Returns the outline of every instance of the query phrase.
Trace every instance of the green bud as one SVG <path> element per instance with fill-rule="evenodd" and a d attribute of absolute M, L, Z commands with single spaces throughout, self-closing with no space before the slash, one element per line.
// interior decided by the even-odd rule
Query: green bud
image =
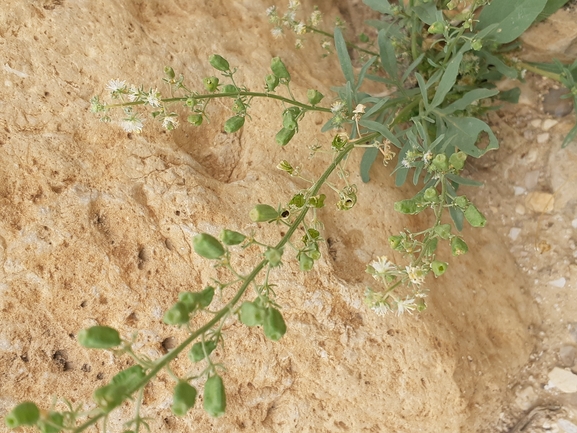
<path fill-rule="evenodd" d="M 279 83 L 279 79 L 276 75 L 272 74 L 270 74 L 265 77 L 265 84 L 266 90 L 271 92 L 275 90 Z"/>
<path fill-rule="evenodd" d="M 243 116 L 238 116 L 238 115 L 230 118 L 225 122 L 224 127 L 224 131 L 227 133 L 233 133 L 238 131 L 244 125 L 245 121 L 245 117 Z"/>
<path fill-rule="evenodd" d="M 265 310 L 259 306 L 252 302 L 244 301 L 239 310 L 239 317 L 241 322 L 247 326 L 251 327 L 263 324 L 265 316 Z"/>
<path fill-rule="evenodd" d="M 202 233 L 197 235 L 193 239 L 193 247 L 196 253 L 202 257 L 209 259 L 217 259 L 221 257 L 225 254 L 225 250 L 221 243 L 214 237 L 206 233 Z"/>
<path fill-rule="evenodd" d="M 298 255 L 299 265 L 300 270 L 305 272 L 309 271 L 313 268 L 314 264 L 314 260 L 306 254 L 302 252 L 301 251 Z"/>
<path fill-rule="evenodd" d="M 213 299 L 215 291 L 215 288 L 211 286 L 207 286 L 204 290 L 199 293 L 198 301 L 200 308 L 204 308 L 208 307 L 211 303 Z"/>
<path fill-rule="evenodd" d="M 41 433 L 59 433 L 63 430 L 64 416 L 60 413 L 51 411 L 46 418 L 42 418 L 38 421 L 37 426 Z"/>
<path fill-rule="evenodd" d="M 202 124 L 203 120 L 203 116 L 200 114 L 192 114 L 187 117 L 187 121 L 193 125 L 195 126 L 199 126 Z"/>
<path fill-rule="evenodd" d="M 297 128 L 293 129 L 284 128 L 284 127 L 275 135 L 275 140 L 279 145 L 284 146 L 292 139 L 295 134 Z"/>
<path fill-rule="evenodd" d="M 361 33 L 359 36 L 359 40 L 364 43 L 365 43 L 369 42 L 369 38 L 365 33 Z"/>
<path fill-rule="evenodd" d="M 121 371 L 113 376 L 110 383 L 116 385 L 125 387 L 129 389 L 145 377 L 146 373 L 142 366 L 138 365 L 133 366 Z"/>
<path fill-rule="evenodd" d="M 280 265 L 283 252 L 283 250 L 281 249 L 277 249 L 269 247 L 265 252 L 264 255 L 265 257 L 268 261 L 270 266 L 272 267 L 276 267 Z"/>
<path fill-rule="evenodd" d="M 173 413 L 177 416 L 184 416 L 188 411 L 188 410 L 194 406 L 197 394 L 197 390 L 192 386 L 188 382 L 180 381 L 175 387 L 173 393 L 173 403 L 171 409 Z"/>
<path fill-rule="evenodd" d="M 246 112 L 246 106 L 242 100 L 242 99 L 239 98 L 235 100 L 235 101 L 232 108 L 233 112 L 239 113 L 243 113 Z"/>
<path fill-rule="evenodd" d="M 486 224 L 486 219 L 484 216 L 474 205 L 470 204 L 464 212 L 465 217 L 471 226 L 476 227 L 484 227 Z"/>
<path fill-rule="evenodd" d="M 226 72 L 230 70 L 229 62 L 221 56 L 217 54 L 214 54 L 209 57 L 209 63 L 216 69 L 223 72 Z"/>
<path fill-rule="evenodd" d="M 267 309 L 267 310 L 263 326 L 264 332 L 266 337 L 273 341 L 278 341 L 286 332 L 286 325 L 284 320 L 279 310 L 271 307 Z"/>
<path fill-rule="evenodd" d="M 168 66 L 167 65 L 164 69 L 165 74 L 169 80 L 171 80 L 175 78 L 175 74 L 173 68 Z"/>
<path fill-rule="evenodd" d="M 394 207 L 395 211 L 405 214 L 416 214 L 419 212 L 416 201 L 413 199 L 407 199 L 397 202 L 394 203 Z"/>
<path fill-rule="evenodd" d="M 462 255 L 468 252 L 468 247 L 464 240 L 461 238 L 456 236 L 451 239 L 451 248 L 453 256 L 457 256 Z"/>
<path fill-rule="evenodd" d="M 277 78 L 281 79 L 285 79 L 286 81 L 290 81 L 290 75 L 286 67 L 282 61 L 279 57 L 274 57 L 271 61 L 271 69 L 273 73 Z"/>
<path fill-rule="evenodd" d="M 476 40 L 471 43 L 471 48 L 476 51 L 478 51 L 482 49 L 483 45 L 482 41 L 480 40 Z"/>
<path fill-rule="evenodd" d="M 218 417 L 224 414 L 226 409 L 226 397 L 224 385 L 221 376 L 215 375 L 207 379 L 204 389 L 203 400 L 204 409 L 211 417 Z"/>
<path fill-rule="evenodd" d="M 38 408 L 35 403 L 29 402 L 23 402 L 13 408 L 11 412 L 6 415 L 5 420 L 7 427 L 12 429 L 24 425 L 34 425 L 38 420 L 40 416 L 40 412 Z"/>
<path fill-rule="evenodd" d="M 437 155 L 436 155 L 432 162 L 433 167 L 438 171 L 444 171 L 448 170 L 449 166 L 447 159 L 447 156 L 444 154 L 439 154 Z"/>
<path fill-rule="evenodd" d="M 429 34 L 443 34 L 446 27 L 445 23 L 441 21 L 436 21 L 438 22 L 434 22 L 428 29 Z"/>
<path fill-rule="evenodd" d="M 451 233 L 452 226 L 449 224 L 443 224 L 436 226 L 434 229 L 435 233 L 442 239 L 448 239 Z"/>
<path fill-rule="evenodd" d="M 247 237 L 241 233 L 231 230 L 223 229 L 220 234 L 220 238 L 225 245 L 230 246 L 241 244 Z"/>
<path fill-rule="evenodd" d="M 283 114 L 283 129 L 287 129 L 294 130 L 296 129 L 298 125 L 297 122 L 290 111 L 285 111 Z"/>
<path fill-rule="evenodd" d="M 315 105 L 319 103 L 324 97 L 324 95 L 318 91 L 314 89 L 310 89 L 308 90 L 307 91 L 307 97 L 310 104 L 314 106 Z"/>
<path fill-rule="evenodd" d="M 197 103 L 196 99 L 192 98 L 188 98 L 185 102 L 185 105 L 190 108 L 193 108 Z"/>
<path fill-rule="evenodd" d="M 277 210 L 271 206 L 266 204 L 257 204 L 249 213 L 249 217 L 252 221 L 257 222 L 265 222 L 275 220 L 280 216 Z"/>
<path fill-rule="evenodd" d="M 435 260 L 431 264 L 431 269 L 436 277 L 438 277 L 445 273 L 447 269 L 448 265 L 448 263 Z"/>
<path fill-rule="evenodd" d="M 455 205 L 462 210 L 464 210 L 469 206 L 469 202 L 467 198 L 464 196 L 459 196 L 455 198 L 453 202 L 454 204 Z"/>
<path fill-rule="evenodd" d="M 81 330 L 78 334 L 78 341 L 84 348 L 108 349 L 120 345 L 121 341 L 119 333 L 116 329 L 106 326 L 94 326 L 87 329 Z"/>
<path fill-rule="evenodd" d="M 206 89 L 210 92 L 214 92 L 217 88 L 219 83 L 219 79 L 216 77 L 212 76 L 210 77 L 206 77 L 203 79 L 203 83 Z"/>
<path fill-rule="evenodd" d="M 105 412 L 107 413 L 111 411 L 122 403 L 126 396 L 125 388 L 121 385 L 109 384 L 102 387 L 96 389 L 93 393 L 93 399 L 98 406 Z"/>
<path fill-rule="evenodd" d="M 438 195 L 436 188 L 432 187 L 430 187 L 426 189 L 423 195 L 424 200 L 427 201 L 434 201 L 437 199 Z"/>
<path fill-rule="evenodd" d="M 217 342 L 213 340 L 209 340 L 211 341 L 199 342 L 195 343 L 192 347 L 188 354 L 189 358 L 192 362 L 198 362 L 204 359 L 208 356 L 214 351 L 217 346 Z"/>
<path fill-rule="evenodd" d="M 172 325 L 180 325 L 188 323 L 189 319 L 189 311 L 188 307 L 185 303 L 181 302 L 176 302 L 170 309 L 166 311 L 163 317 L 163 321 L 167 324 Z"/>
<path fill-rule="evenodd" d="M 348 137 L 346 133 L 340 133 L 334 136 L 331 147 L 335 150 L 339 151 L 341 150 L 347 145 L 348 141 Z"/>
<path fill-rule="evenodd" d="M 391 248 L 395 250 L 399 249 L 402 245 L 403 236 L 397 236 L 393 235 L 388 238 L 389 244 Z"/>
<path fill-rule="evenodd" d="M 459 171 L 463 169 L 467 156 L 464 152 L 460 151 L 455 153 L 454 153 L 450 156 L 449 160 L 449 164 L 456 170 Z"/>
<path fill-rule="evenodd" d="M 222 93 L 238 93 L 239 91 L 239 90 L 235 85 L 231 84 L 225 84 L 222 89 Z"/>

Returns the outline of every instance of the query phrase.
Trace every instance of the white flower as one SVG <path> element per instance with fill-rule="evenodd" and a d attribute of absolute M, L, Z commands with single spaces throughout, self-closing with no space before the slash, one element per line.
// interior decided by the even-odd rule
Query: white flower
<path fill-rule="evenodd" d="M 297 35 L 301 35 L 306 33 L 306 25 L 303 21 L 300 22 L 294 26 L 293 30 Z"/>
<path fill-rule="evenodd" d="M 331 46 L 331 43 L 328 41 L 324 41 L 323 43 L 322 41 L 321 47 L 324 49 L 329 50 Z"/>
<path fill-rule="evenodd" d="M 429 164 L 433 157 L 433 155 L 431 151 L 427 151 L 423 156 L 423 160 L 425 164 L 425 165 Z"/>
<path fill-rule="evenodd" d="M 266 14 L 269 18 L 270 17 L 276 14 L 276 6 L 273 5 L 273 6 L 268 7 L 266 10 Z"/>
<path fill-rule="evenodd" d="M 316 27 L 322 20 L 322 16 L 320 11 L 318 10 L 314 10 L 316 11 L 313 11 L 310 18 L 311 22 L 311 26 Z"/>
<path fill-rule="evenodd" d="M 143 121 L 136 116 L 138 115 L 132 115 L 131 117 L 127 118 L 120 122 L 121 127 L 127 132 L 130 133 L 134 132 L 139 134 L 142 130 L 143 126 Z"/>
<path fill-rule="evenodd" d="M 360 114 L 364 114 L 366 106 L 362 104 L 358 104 L 354 110 L 353 109 L 353 113 Z"/>
<path fill-rule="evenodd" d="M 406 159 L 403 159 L 401 163 L 402 166 L 406 168 L 410 168 L 411 166 L 411 162 Z"/>
<path fill-rule="evenodd" d="M 399 316 L 406 312 L 410 313 L 417 308 L 414 298 L 406 298 L 408 299 L 397 301 L 396 307 L 397 305 L 397 313 Z"/>
<path fill-rule="evenodd" d="M 129 89 L 128 98 L 130 102 L 132 102 L 140 100 L 140 94 L 139 90 L 134 87 L 132 87 Z"/>
<path fill-rule="evenodd" d="M 395 264 L 389 261 L 387 257 L 386 256 L 382 256 L 377 258 L 377 260 L 371 262 L 370 265 L 375 271 L 378 274 L 383 275 L 396 268 Z"/>
<path fill-rule="evenodd" d="M 295 47 L 296 49 L 300 49 L 303 48 L 303 40 L 301 39 L 296 39 L 295 43 Z"/>
<path fill-rule="evenodd" d="M 176 129 L 178 127 L 179 121 L 178 123 L 178 118 L 175 116 L 166 116 L 163 120 L 162 125 L 165 129 L 170 130 Z"/>
<path fill-rule="evenodd" d="M 160 93 L 158 93 L 156 89 L 154 89 L 149 92 L 146 99 L 147 103 L 153 107 L 158 107 L 161 105 L 160 102 Z"/>
<path fill-rule="evenodd" d="M 390 310 L 390 308 L 387 304 L 381 303 L 380 304 L 376 304 L 373 306 L 371 308 L 376 315 L 382 316 L 386 315 Z"/>
<path fill-rule="evenodd" d="M 289 0 L 289 3 L 288 8 L 291 10 L 295 10 L 300 6 L 300 2 L 297 0 Z"/>
<path fill-rule="evenodd" d="M 425 278 L 425 272 L 419 267 L 411 266 L 407 266 L 406 269 L 407 275 L 412 284 L 416 285 L 420 285 L 424 282 Z"/>
<path fill-rule="evenodd" d="M 115 81 L 114 79 L 109 81 L 107 85 L 107 89 L 111 91 L 112 93 L 120 91 L 125 89 L 126 85 L 126 81 L 116 79 Z"/>
<path fill-rule="evenodd" d="M 283 31 L 281 27 L 274 27 L 271 31 L 272 36 L 276 39 L 280 38 L 283 34 Z"/>
<path fill-rule="evenodd" d="M 331 111 L 334 115 L 335 114 L 339 112 L 344 108 L 345 104 L 341 101 L 335 101 L 331 106 Z"/>

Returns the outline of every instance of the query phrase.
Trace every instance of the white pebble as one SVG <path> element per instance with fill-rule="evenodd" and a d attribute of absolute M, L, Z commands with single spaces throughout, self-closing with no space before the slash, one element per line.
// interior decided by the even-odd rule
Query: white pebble
<path fill-rule="evenodd" d="M 539 179 L 539 174 L 540 174 L 538 170 L 534 170 L 529 172 L 525 175 L 525 186 L 528 190 L 532 190 L 533 189 L 537 186 Z"/>
<path fill-rule="evenodd" d="M 533 119 L 530 123 L 532 127 L 536 128 L 540 128 L 541 126 L 541 119 Z"/>
<path fill-rule="evenodd" d="M 566 433 L 577 433 L 577 425 L 565 419 L 562 418 L 557 420 L 557 425 Z"/>
<path fill-rule="evenodd" d="M 572 227 L 577 229 L 577 218 L 573 220 L 572 221 Z"/>
<path fill-rule="evenodd" d="M 520 215 L 524 215 L 526 211 L 525 207 L 523 205 L 519 204 L 517 204 L 515 208 L 515 212 Z"/>
<path fill-rule="evenodd" d="M 517 196 L 521 195 L 526 192 L 526 189 L 522 187 L 518 186 L 515 186 L 514 189 L 515 196 Z"/>
<path fill-rule="evenodd" d="M 557 120 L 551 119 L 547 119 L 543 122 L 542 129 L 543 131 L 547 131 L 557 124 L 558 122 Z"/>
<path fill-rule="evenodd" d="M 577 392 L 577 376 L 570 371 L 556 367 L 552 371 L 548 373 L 549 381 L 547 387 L 551 388 L 554 387 L 565 393 L 573 393 Z"/>
<path fill-rule="evenodd" d="M 516 227 L 514 227 L 510 229 L 509 236 L 514 242 L 518 237 L 521 231 L 521 229 Z"/>
<path fill-rule="evenodd" d="M 562 277 L 555 280 L 549 282 L 549 285 L 551 285 L 555 287 L 562 288 L 564 287 L 566 283 L 566 279 L 563 277 Z"/>
<path fill-rule="evenodd" d="M 545 133 L 547 132 L 537 135 L 537 141 L 539 144 L 543 144 L 547 142 L 548 141 L 550 137 L 549 133 Z"/>

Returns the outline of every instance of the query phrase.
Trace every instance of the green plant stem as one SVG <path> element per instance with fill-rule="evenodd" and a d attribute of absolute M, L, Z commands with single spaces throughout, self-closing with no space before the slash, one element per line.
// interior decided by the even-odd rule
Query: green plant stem
<path fill-rule="evenodd" d="M 555 72 L 546 71 L 537 67 L 521 61 L 517 62 L 516 61 L 516 65 L 521 68 L 548 78 L 561 82 L 561 79 L 560 74 L 553 73 Z"/>
<path fill-rule="evenodd" d="M 379 53 L 374 52 L 366 49 L 364 49 L 355 44 L 345 41 L 346 45 L 351 48 L 355 49 L 361 52 L 374 56 L 379 56 Z M 311 32 L 320 34 L 324 36 L 329 37 L 334 39 L 334 35 L 331 34 L 327 32 L 317 29 L 313 27 L 307 26 L 307 31 L 311 31 Z"/>
<path fill-rule="evenodd" d="M 234 308 L 244 294 L 249 286 L 268 263 L 268 260 L 261 260 L 246 278 L 234 297 L 219 311 L 215 315 L 211 320 L 191 334 L 184 342 L 162 357 L 146 376 L 132 387 L 134 388 L 127 393 L 130 395 L 140 388 L 142 388 L 166 366 L 172 361 L 189 345 L 197 338 L 209 330 Z M 316 182 L 309 192 L 311 196 L 317 195 L 321 187 L 325 184 L 328 178 L 337 167 L 342 160 L 354 149 L 357 144 L 366 140 L 367 137 L 351 142 L 337 155 L 329 166 Z M 296 218 L 284 236 L 274 248 L 279 250 L 287 243 L 303 221 L 310 209 L 309 207 L 305 207 Z M 92 418 L 73 430 L 74 433 L 78 433 L 83 431 L 90 426 L 96 423 L 100 419 L 107 416 L 107 412 L 101 411 Z"/>
<path fill-rule="evenodd" d="M 330 113 L 331 112 L 330 108 L 326 108 L 309 105 L 288 98 L 273 94 L 258 92 L 240 91 L 238 92 L 216 93 L 197 95 L 191 95 L 184 97 L 165 98 L 160 101 L 164 103 L 184 102 L 190 98 L 206 100 L 220 98 L 244 96 L 259 97 L 279 100 L 305 109 L 309 111 L 317 111 Z M 135 101 L 131 102 L 127 102 L 107 105 L 106 108 L 112 108 L 129 106 L 146 105 L 146 101 Z"/>

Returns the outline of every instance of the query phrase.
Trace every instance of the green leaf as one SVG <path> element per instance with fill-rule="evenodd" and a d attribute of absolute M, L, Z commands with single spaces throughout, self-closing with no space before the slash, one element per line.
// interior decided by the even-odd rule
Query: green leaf
<path fill-rule="evenodd" d="M 364 3 L 370 8 L 378 12 L 385 14 L 390 14 L 392 13 L 390 4 L 389 4 L 388 0 L 363 0 L 363 4 Z"/>
<path fill-rule="evenodd" d="M 355 82 L 352 64 L 345 41 L 340 28 L 336 27 L 334 31 L 334 36 L 335 46 L 337 54 L 345 79 L 352 84 Z"/>
<path fill-rule="evenodd" d="M 369 173 L 370 169 L 376 158 L 379 152 L 377 148 L 373 147 L 369 147 L 371 148 L 366 148 L 361 160 L 360 167 L 360 173 L 362 181 L 366 183 L 370 181 L 370 177 Z"/>
<path fill-rule="evenodd" d="M 358 77 L 358 81 L 355 88 L 355 91 L 358 91 L 361 86 L 366 74 L 368 70 L 378 57 L 371 57 L 362 67 Z"/>
<path fill-rule="evenodd" d="M 498 141 L 491 129 L 486 123 L 476 118 L 468 117 L 454 117 L 448 116 L 443 119 L 447 126 L 446 140 L 451 140 L 457 147 L 468 155 L 478 158 L 483 155 L 488 151 L 499 148 Z M 484 149 L 480 149 L 476 144 L 478 137 L 481 132 L 486 132 L 489 137 L 489 145 Z"/>
<path fill-rule="evenodd" d="M 450 61 L 442 77 L 438 86 L 434 97 L 431 103 L 431 107 L 433 108 L 438 106 L 444 101 L 445 97 L 451 90 L 455 84 L 457 76 L 459 72 L 459 67 L 461 63 L 463 56 L 460 52 Z"/>
<path fill-rule="evenodd" d="M 391 43 L 387 34 L 388 32 L 384 30 L 380 30 L 377 38 L 379 49 L 381 63 L 383 67 L 392 80 L 396 81 L 398 78 L 398 72 L 396 54 L 394 48 Z"/>
<path fill-rule="evenodd" d="M 403 147 L 400 142 L 394 134 L 384 125 L 380 123 L 374 121 L 361 119 L 359 123 L 362 126 L 367 128 L 372 131 L 378 132 L 384 137 L 390 141 L 399 148 Z"/>
<path fill-rule="evenodd" d="M 401 79 L 401 82 L 404 82 L 413 71 L 422 61 L 425 56 L 425 53 L 422 53 L 412 62 L 404 73 Z"/>
<path fill-rule="evenodd" d="M 493 0 L 490 4 L 484 7 L 479 17 L 479 21 L 476 30 L 480 30 L 492 24 L 499 23 L 497 29 L 491 33 L 492 39 L 497 42 L 503 44 L 511 42 L 520 36 L 535 20 L 539 14 L 544 8 L 548 0 Z"/>
<path fill-rule="evenodd" d="M 478 100 L 491 97 L 500 93 L 497 89 L 482 89 L 476 89 L 468 92 L 460 99 L 454 102 L 441 110 L 445 114 L 450 114 L 456 111 L 464 110 L 474 102 Z"/>
<path fill-rule="evenodd" d="M 419 89 L 421 93 L 422 100 L 425 107 L 426 111 L 429 111 L 429 104 L 427 90 L 427 85 L 424 80 L 423 76 L 417 72 L 415 76 L 417 80 Z"/>
<path fill-rule="evenodd" d="M 521 93 L 520 87 L 516 87 L 509 90 L 500 92 L 497 98 L 502 101 L 517 104 Z"/>
<path fill-rule="evenodd" d="M 577 125 L 575 125 L 570 131 L 565 138 L 562 144 L 562 148 L 564 148 L 570 144 L 577 135 Z M 577 101 L 574 102 L 577 103 Z"/>
<path fill-rule="evenodd" d="M 499 58 L 486 51 L 483 50 L 477 53 L 480 58 L 484 58 L 487 64 L 495 66 L 498 72 L 509 78 L 515 79 L 518 78 L 518 74 L 519 74 L 518 70 L 512 67 L 508 66 Z"/>
<path fill-rule="evenodd" d="M 462 231 L 463 227 L 464 218 L 464 214 L 463 211 L 455 207 L 451 207 L 450 210 L 450 215 L 458 231 Z"/>
<path fill-rule="evenodd" d="M 415 13 L 419 18 L 420 20 L 429 25 L 431 25 L 437 21 L 443 21 L 443 16 L 441 12 L 436 9 L 435 2 L 430 2 L 428 3 L 423 3 L 416 6 L 413 9 Z"/>
<path fill-rule="evenodd" d="M 541 13 L 539 14 L 534 22 L 535 23 L 541 22 L 550 16 L 566 4 L 570 0 L 548 0 L 547 3 Z"/>

